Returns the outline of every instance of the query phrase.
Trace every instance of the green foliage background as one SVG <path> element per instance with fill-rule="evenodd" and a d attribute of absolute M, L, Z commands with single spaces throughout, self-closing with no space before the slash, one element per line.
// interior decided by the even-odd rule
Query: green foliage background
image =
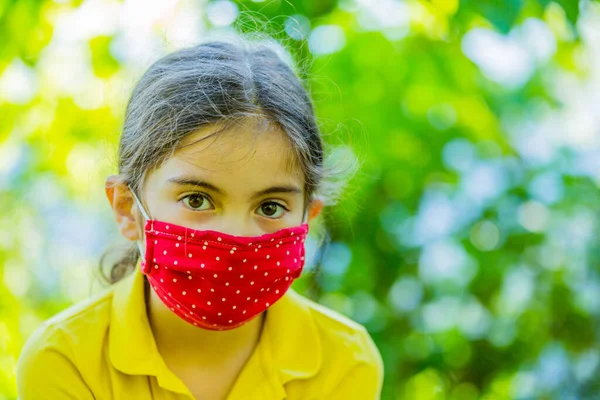
<path fill-rule="evenodd" d="M 162 2 L 163 8 L 146 19 L 140 17 L 147 3 L 0 0 L 0 301 L 0 399 L 16 399 L 14 368 L 23 343 L 40 322 L 99 288 L 94 278 L 97 260 L 106 246 L 119 240 L 103 190 L 105 176 L 116 171 L 115 153 L 126 100 L 135 81 L 153 60 L 191 40 L 180 31 L 195 30 L 198 35 L 233 27 L 243 31 L 264 30 L 283 41 L 298 60 L 312 93 L 323 130 L 331 144 L 349 143 L 364 164 L 340 205 L 327 211 L 328 243 L 314 254 L 316 267 L 295 284 L 300 291 L 366 325 L 383 354 L 386 372 L 383 399 L 588 399 L 600 397 L 598 326 L 600 307 L 598 216 L 600 173 L 600 121 L 597 110 L 600 10 L 596 2 L 565 0 L 350 0 Z M 217 16 L 219 10 L 235 10 L 236 21 Z"/>

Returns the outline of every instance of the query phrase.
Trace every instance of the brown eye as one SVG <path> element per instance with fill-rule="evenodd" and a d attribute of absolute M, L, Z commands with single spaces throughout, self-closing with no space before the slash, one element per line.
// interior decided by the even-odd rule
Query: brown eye
<path fill-rule="evenodd" d="M 195 194 L 191 194 L 187 196 L 182 199 L 184 203 L 189 208 L 196 211 L 199 210 L 203 210 L 207 209 L 206 207 L 202 208 L 203 204 L 210 206 L 210 203 L 206 197 L 200 194 L 196 193 Z"/>
<path fill-rule="evenodd" d="M 262 213 L 261 215 L 265 216 L 265 217 L 273 219 L 280 218 L 283 214 L 283 213 L 286 209 L 281 205 L 277 203 L 271 202 L 266 202 L 268 203 L 263 203 L 259 208 Z"/>

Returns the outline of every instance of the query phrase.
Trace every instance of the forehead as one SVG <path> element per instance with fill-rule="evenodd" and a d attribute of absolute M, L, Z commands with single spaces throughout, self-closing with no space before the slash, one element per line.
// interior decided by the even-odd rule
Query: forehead
<path fill-rule="evenodd" d="M 289 184 L 294 183 L 303 188 L 303 175 L 292 146 L 285 132 L 275 125 L 260 121 L 251 121 L 229 127 L 215 124 L 205 126 L 187 136 L 180 144 L 171 158 L 153 173 L 157 179 L 164 181 L 176 176 L 187 175 L 205 179 L 225 190 L 254 189 L 263 189 L 274 184 Z"/>

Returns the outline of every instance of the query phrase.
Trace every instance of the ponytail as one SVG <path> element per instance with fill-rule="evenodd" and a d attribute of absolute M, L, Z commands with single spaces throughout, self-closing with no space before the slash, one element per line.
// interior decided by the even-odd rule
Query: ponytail
<path fill-rule="evenodd" d="M 139 250 L 136 244 L 128 243 L 124 245 L 119 245 L 108 249 L 101 257 L 99 263 L 99 270 L 101 278 L 107 283 L 112 285 L 128 275 L 135 270 L 140 254 Z"/>

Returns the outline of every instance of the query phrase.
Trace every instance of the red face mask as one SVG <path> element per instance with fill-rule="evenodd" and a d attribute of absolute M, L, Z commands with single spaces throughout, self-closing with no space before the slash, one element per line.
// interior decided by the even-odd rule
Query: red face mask
<path fill-rule="evenodd" d="M 140 249 L 142 255 L 141 272 L 145 274 L 152 288 L 167 307 L 182 319 L 196 326 L 210 330 L 229 330 L 243 325 L 263 312 L 283 296 L 294 280 L 300 276 L 304 265 L 305 255 L 304 241 L 308 232 L 308 224 L 282 229 L 273 233 L 252 237 L 236 236 L 211 230 L 197 230 L 166 222 L 151 219 L 134 192 L 134 197 L 145 219 L 145 253 Z"/>

